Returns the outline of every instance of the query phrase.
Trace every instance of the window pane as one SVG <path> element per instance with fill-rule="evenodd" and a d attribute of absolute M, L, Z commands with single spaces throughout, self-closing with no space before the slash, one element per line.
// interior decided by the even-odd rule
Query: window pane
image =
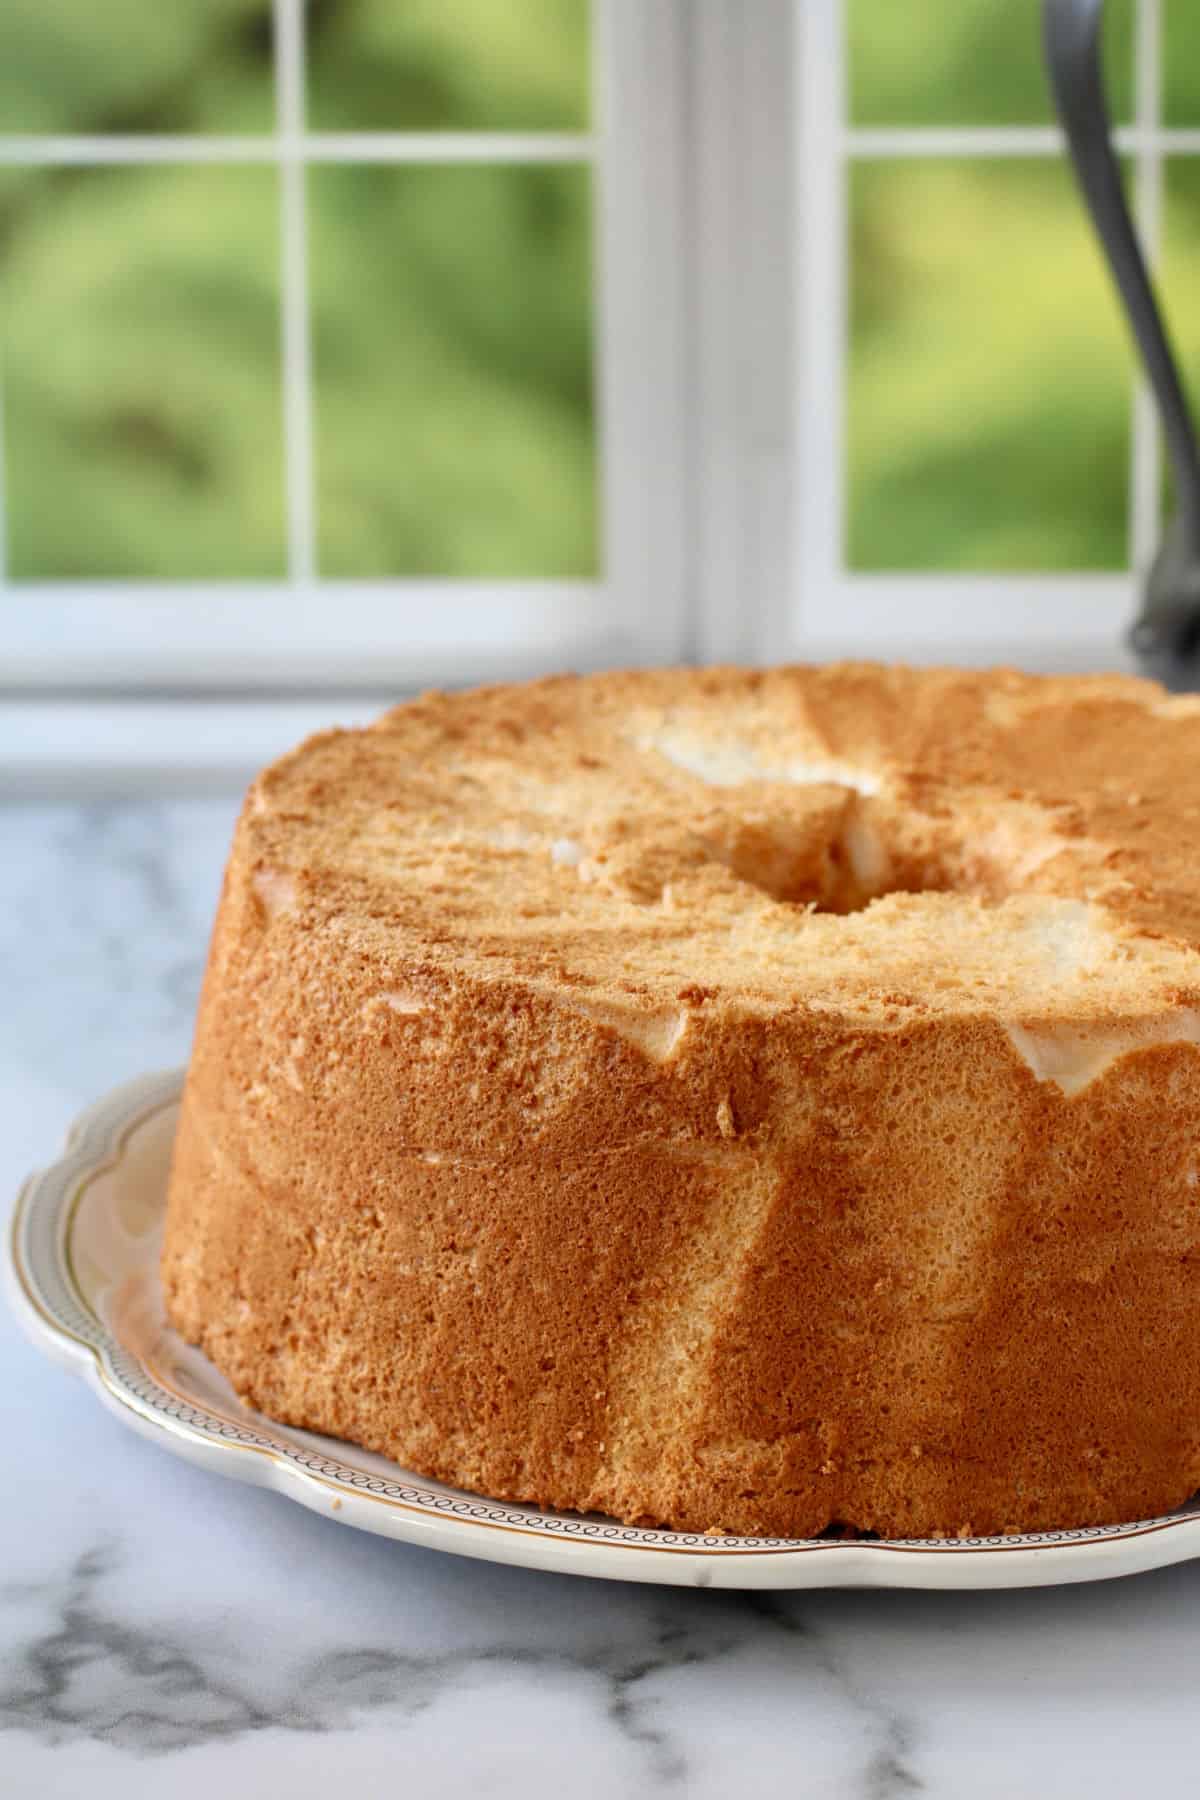
<path fill-rule="evenodd" d="M 2 255 L 5 448 L 10 566 L 16 577 L 189 577 L 278 575 L 283 569 L 276 175 L 268 168 L 243 166 L 75 171 L 46 179 L 37 205 L 10 218 Z"/>
<path fill-rule="evenodd" d="M 313 285 L 320 563 L 323 573 L 341 575 L 577 576 L 594 574 L 597 560 L 590 328 L 590 172 L 581 166 L 324 166 L 310 171 L 311 264 Z"/>
<path fill-rule="evenodd" d="M 402 0 L 360 0 L 359 4 L 308 5 L 309 124 L 316 130 L 506 130 L 579 129 L 588 125 L 588 0 Z"/>
<path fill-rule="evenodd" d="M 1159 279 L 1169 330 L 1180 360 L 1182 377 L 1194 411 L 1200 406 L 1200 160 L 1191 157 L 1168 160 L 1165 172 L 1165 206 Z"/>
<path fill-rule="evenodd" d="M 1041 56 L 1041 0 L 845 0 L 851 122 L 862 126 L 1046 123 L 1055 116 Z M 1109 0 L 1105 25 L 1105 60 L 1110 99 L 1116 119 L 1129 118 L 1132 92 L 1132 0 Z"/>
<path fill-rule="evenodd" d="M 857 569 L 1043 570 L 1116 568 L 1125 565 L 1127 470 L 1131 382 L 1130 357 L 1117 308 L 1065 166 L 1055 160 L 919 161 L 857 164 L 852 185 L 852 346 L 848 401 L 849 487 L 848 560 Z"/>
<path fill-rule="evenodd" d="M 172 0 L 167 4 L 130 0 L 5 0 L 0 7 L 0 133 L 256 132 L 271 129 L 274 116 L 270 0 Z"/>
<path fill-rule="evenodd" d="M 1168 125 L 1195 126 L 1200 120 L 1200 11 L 1193 0 L 1165 0 L 1163 28 L 1163 116 Z"/>

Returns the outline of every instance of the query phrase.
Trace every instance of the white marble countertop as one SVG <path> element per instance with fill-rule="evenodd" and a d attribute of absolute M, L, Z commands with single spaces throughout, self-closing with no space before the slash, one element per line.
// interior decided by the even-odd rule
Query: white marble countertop
<path fill-rule="evenodd" d="M 75 1379 L 41 1360 L 0 1313 L 0 1409 L 5 1479 L 0 1484 L 0 1793 L 8 1800 L 323 1796 L 333 1792 L 426 1796 L 683 1796 L 975 1800 L 1191 1791 L 1200 1744 L 1200 1709 L 1190 1651 L 1200 1652 L 1200 1564 L 1091 1587 L 975 1596 L 860 1592 L 760 1597 L 612 1585 L 467 1562 L 352 1532 L 274 1496 L 198 1472 L 122 1429 Z M 0 808 L 0 1175 L 8 1192 L 28 1166 L 46 1159 L 83 1103 L 128 1076 L 184 1059 L 208 925 L 236 803 L 232 799 Z"/>

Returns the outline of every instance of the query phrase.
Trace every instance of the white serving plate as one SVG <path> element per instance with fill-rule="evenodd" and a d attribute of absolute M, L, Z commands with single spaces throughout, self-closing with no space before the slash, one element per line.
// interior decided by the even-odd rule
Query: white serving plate
<path fill-rule="evenodd" d="M 281 1426 L 244 1406 L 209 1362 L 172 1332 L 164 1317 L 157 1268 L 167 1173 L 181 1086 L 180 1072 L 139 1078 L 96 1103 L 74 1125 L 62 1158 L 26 1183 L 17 1201 L 9 1243 L 9 1282 L 17 1313 L 38 1347 L 82 1375 L 123 1423 L 216 1474 L 257 1482 L 345 1524 L 434 1549 L 511 1564 L 604 1578 L 729 1588 L 888 1587 L 955 1589 L 1020 1587 L 1110 1578 L 1200 1556 L 1200 1496 L 1174 1515 L 1112 1526 L 956 1541 L 872 1541 L 715 1537 L 630 1527 L 602 1517 L 560 1514 L 449 1489 L 349 1444 Z"/>

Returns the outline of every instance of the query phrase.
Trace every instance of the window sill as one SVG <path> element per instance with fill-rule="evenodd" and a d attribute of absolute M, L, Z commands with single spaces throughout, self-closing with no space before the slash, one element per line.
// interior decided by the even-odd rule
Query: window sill
<path fill-rule="evenodd" d="M 242 699 L 211 701 L 188 698 L 95 700 L 64 698 L 6 699 L 0 707 L 0 793 L 6 801 L 105 796 L 227 792 L 244 787 L 261 767 L 315 731 L 335 725 L 363 725 L 403 696 L 355 694 L 351 697 L 327 696 L 296 700 Z"/>
<path fill-rule="evenodd" d="M 259 769 L 315 731 L 334 726 L 362 726 L 405 697 L 402 691 L 343 694 L 333 692 L 293 698 L 80 698 L 12 695 L 0 700 L 0 799 L 11 801 L 104 796 L 229 792 L 246 786 Z M 1125 647 L 1107 634 L 1088 643 L 944 644 L 934 655 L 907 645 L 907 661 L 972 664 L 1003 663 L 1037 672 L 1136 670 Z M 854 641 L 810 636 L 804 652 L 815 661 L 845 655 L 906 660 L 905 643 L 879 640 L 867 648 L 857 636 Z"/>

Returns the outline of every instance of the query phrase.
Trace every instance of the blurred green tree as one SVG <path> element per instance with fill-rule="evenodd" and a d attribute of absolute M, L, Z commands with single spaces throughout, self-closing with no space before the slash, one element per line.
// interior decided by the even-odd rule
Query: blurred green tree
<path fill-rule="evenodd" d="M 585 168 L 315 166 L 308 172 L 320 565 L 331 575 L 590 575 L 597 565 L 591 337 L 590 182 Z M 277 173 L 268 165 L 13 169 L 0 171 L 0 229 L 9 554 L 15 576 L 265 577 L 284 571 Z M 403 7 L 374 0 L 315 0 L 309 8 L 310 105 L 314 129 L 540 129 L 586 125 L 589 62 L 586 0 L 417 0 Z M 0 13 L 0 132 L 255 133 L 274 122 L 271 16 L 266 0 L 186 0 L 153 10 L 128 0 L 97 10 L 82 0 L 11 0 Z"/>
<path fill-rule="evenodd" d="M 315 166 L 308 174 L 319 559 L 328 574 L 585 575 L 597 568 L 589 181 L 586 168 Z M 0 169 L 0 319 L 10 563 L 18 576 L 273 576 L 284 568 L 277 174 L 269 165 Z M 1116 568 L 1124 564 L 1131 357 L 1065 170 L 1044 158 L 1001 162 L 900 160 L 857 164 L 852 179 L 847 558 L 866 569 Z M 313 130 L 573 130 L 589 123 L 588 5 L 578 0 L 308 0 L 308 111 Z M 272 14 L 267 0 L 108 0 L 7 0 L 0 12 L 0 133 L 264 133 L 274 125 Z M 1029 124 L 1050 118 L 1034 0 L 846 0 L 851 120 L 868 125 Z M 1169 169 L 1163 276 L 1171 316 L 1190 369 L 1200 374 L 1200 164 L 1182 158 Z M 1189 0 L 1166 0 L 1164 108 L 1171 123 L 1200 122 L 1200 15 Z M 1133 0 L 1110 0 L 1106 59 L 1118 115 L 1131 108 Z"/>

